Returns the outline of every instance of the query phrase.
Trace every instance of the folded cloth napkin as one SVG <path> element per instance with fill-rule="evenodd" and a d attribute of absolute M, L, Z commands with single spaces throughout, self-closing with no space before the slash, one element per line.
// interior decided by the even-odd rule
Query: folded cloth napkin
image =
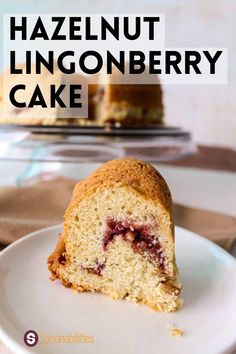
<path fill-rule="evenodd" d="M 69 179 L 59 178 L 58 179 L 39 183 L 31 186 L 0 188 L 0 246 L 2 248 L 28 233 L 55 224 L 63 222 L 63 214 L 70 200 L 75 181 Z M 229 252 L 236 237 L 236 219 L 232 217 L 220 214 L 179 205 L 174 205 L 175 224 L 200 234 L 219 244 Z"/>
<path fill-rule="evenodd" d="M 228 251 L 231 251 L 232 248 L 236 239 L 236 218 L 226 215 L 200 209 L 187 207 L 182 205 L 174 204 L 174 216 L 175 224 L 184 228 L 192 231 L 204 236 L 212 241 L 216 243 Z"/>
<path fill-rule="evenodd" d="M 75 184 L 75 181 L 62 178 L 58 178 L 58 179 L 35 184 L 31 186 L 21 187 L 0 187 L 0 245 L 3 247 L 11 243 L 21 237 L 36 230 L 63 222 L 63 215 L 68 204 L 71 198 L 73 188 Z"/>

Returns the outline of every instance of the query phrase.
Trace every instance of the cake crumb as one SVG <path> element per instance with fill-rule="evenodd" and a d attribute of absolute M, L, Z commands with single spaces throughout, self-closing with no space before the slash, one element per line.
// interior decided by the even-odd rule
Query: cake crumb
<path fill-rule="evenodd" d="M 177 328 L 171 328 L 169 332 L 170 336 L 175 337 L 179 337 L 183 335 L 183 331 L 181 329 Z"/>
<path fill-rule="evenodd" d="M 167 323 L 167 327 L 169 330 L 169 335 L 173 337 L 179 337 L 183 335 L 183 330 L 177 327 L 176 327 L 174 323 Z"/>

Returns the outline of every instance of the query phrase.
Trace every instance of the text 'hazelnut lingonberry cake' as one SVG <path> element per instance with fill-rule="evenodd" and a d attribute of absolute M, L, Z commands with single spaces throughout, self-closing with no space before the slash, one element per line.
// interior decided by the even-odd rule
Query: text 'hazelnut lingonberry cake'
<path fill-rule="evenodd" d="M 66 211 L 65 216 L 64 229 L 55 250 L 48 258 L 48 264 L 53 280 L 60 279 L 64 285 L 79 291 L 98 291 L 109 295 L 114 299 L 124 299 L 145 304 L 156 310 L 169 312 L 177 310 L 182 305 L 181 292 L 181 285 L 178 279 L 178 270 L 176 265 L 174 249 L 174 231 L 172 215 L 172 203 L 170 191 L 163 177 L 150 165 L 135 159 L 124 158 L 111 161 L 105 164 L 85 179 L 76 185 L 71 202 Z"/>

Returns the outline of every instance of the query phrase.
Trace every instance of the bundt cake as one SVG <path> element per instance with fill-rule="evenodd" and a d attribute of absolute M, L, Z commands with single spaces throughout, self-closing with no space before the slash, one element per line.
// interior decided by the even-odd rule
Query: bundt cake
<path fill-rule="evenodd" d="M 169 312 L 177 310 L 181 305 L 182 301 L 180 297 L 181 290 L 175 258 L 174 247 L 174 229 L 172 215 L 172 203 L 170 191 L 163 177 L 150 165 L 138 160 L 127 158 L 123 158 L 108 162 L 75 186 L 71 202 L 66 211 L 63 232 L 53 253 L 47 258 L 52 281 L 59 278 L 64 285 L 79 291 L 98 291 L 109 295 L 114 299 L 124 299 L 145 304 L 156 310 Z"/>
<path fill-rule="evenodd" d="M 23 70 L 24 74 L 9 74 L 9 70 L 6 70 L 0 78 L 4 83 L 4 92 L 9 92 L 12 87 L 19 83 L 26 85 L 27 91 L 20 90 L 17 95 L 17 99 L 21 102 L 29 102 L 36 85 L 39 85 L 48 107 L 43 109 L 40 105 L 33 108 L 16 108 L 10 102 L 7 94 L 3 102 L 1 86 L 0 89 L 0 110 L 3 105 L 3 115 L 0 114 L 0 124 L 45 125 L 73 125 L 71 126 L 89 125 L 102 126 L 107 125 L 130 126 L 134 125 L 138 126 L 159 125 L 163 124 L 164 120 L 164 115 L 162 87 L 157 75 L 154 83 L 150 85 L 147 74 L 144 74 L 143 83 L 135 83 L 133 76 L 118 74 L 117 72 L 100 82 L 100 77 L 104 77 L 104 74 L 88 77 L 77 74 L 62 74 L 57 67 L 53 75 L 49 73 L 47 69 L 43 68 L 40 76 L 35 74 L 35 64 L 31 65 L 32 74 L 25 74 L 26 67 L 25 64 L 17 64 L 17 67 Z M 50 108 L 49 88 L 52 83 L 57 87 L 62 84 L 67 85 L 60 96 L 69 106 L 68 97 L 69 97 L 68 90 L 69 85 L 74 84 L 88 85 L 88 118 L 84 118 L 82 113 L 75 109 L 66 108 L 62 108 L 58 105 L 54 108 Z M 129 84 L 120 84 L 122 80 Z M 86 102 L 83 98 L 83 106 Z"/>

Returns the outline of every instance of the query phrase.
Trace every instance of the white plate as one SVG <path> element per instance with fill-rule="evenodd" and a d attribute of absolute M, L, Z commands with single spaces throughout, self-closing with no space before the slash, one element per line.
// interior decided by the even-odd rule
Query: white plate
<path fill-rule="evenodd" d="M 16 353 L 61 353 L 72 354 L 76 353 L 109 354 L 141 354 L 145 353 L 166 354 L 178 353 L 185 354 L 205 354 L 227 353 L 231 351 L 236 343 L 236 263 L 235 259 L 219 247 L 201 237 L 181 228 L 176 227 L 176 250 L 179 267 L 184 290 L 183 295 L 185 303 L 182 309 L 175 313 L 168 314 L 154 312 L 147 307 L 123 301 L 114 301 L 104 295 L 92 293 L 86 293 L 78 294 L 64 287 L 58 282 L 50 282 L 46 262 L 47 257 L 54 247 L 61 225 L 36 232 L 15 243 L 0 254 L 0 302 L 1 306 L 0 315 L 0 339 Z M 90 336 L 94 336 L 95 342 L 84 344 L 50 344 L 46 345 L 41 342 L 46 335 L 57 336 L 75 335 L 77 333 Z M 35 330 L 39 335 L 39 342 L 33 347 L 27 347 L 23 341 L 24 333 L 28 330 Z M 184 335 L 180 337 L 169 337 L 168 323 L 172 323 L 184 331 Z"/>

